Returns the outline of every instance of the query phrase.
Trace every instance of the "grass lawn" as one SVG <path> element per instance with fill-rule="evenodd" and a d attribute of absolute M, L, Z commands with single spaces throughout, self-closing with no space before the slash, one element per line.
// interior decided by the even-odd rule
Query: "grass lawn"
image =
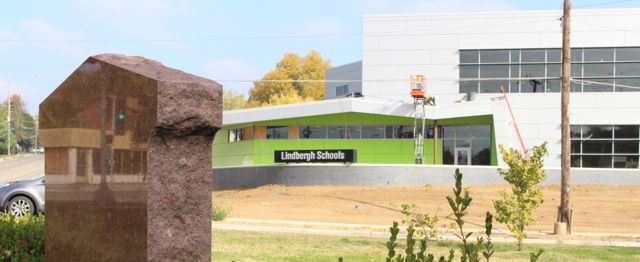
<path fill-rule="evenodd" d="M 275 233 L 263 233 L 228 230 L 213 230 L 213 240 L 212 261 L 338 261 L 338 257 L 343 257 L 345 261 L 384 261 L 387 252 L 384 244 L 388 239 L 327 236 Z M 495 246 L 497 250 L 490 261 L 528 261 L 529 253 L 541 248 L 545 250 L 539 261 L 640 261 L 640 249 L 615 247 L 594 247 L 559 245 L 525 245 L 525 251 L 520 252 L 516 251 L 515 245 L 503 244 Z M 437 256 L 448 255 L 449 248 L 456 247 L 456 243 L 439 242 L 428 247 L 427 251 Z M 457 249 L 455 261 L 459 261 L 459 252 Z M 395 252 L 404 252 L 403 246 Z M 399 240 L 402 244 L 405 240 Z"/>

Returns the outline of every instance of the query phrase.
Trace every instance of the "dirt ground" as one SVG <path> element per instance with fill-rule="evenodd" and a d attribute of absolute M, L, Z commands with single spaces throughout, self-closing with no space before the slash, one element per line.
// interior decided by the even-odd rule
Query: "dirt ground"
<path fill-rule="evenodd" d="M 452 186 L 434 186 L 428 189 L 419 186 L 407 187 L 392 186 L 380 187 L 317 186 L 305 187 L 290 187 L 270 185 L 252 189 L 213 191 L 213 202 L 222 203 L 231 207 L 230 217 L 239 218 L 325 222 L 382 225 L 390 225 L 393 220 L 400 220 L 404 217 L 399 211 L 401 203 L 416 203 L 419 211 L 434 213 L 442 217 L 448 215 L 450 211 L 445 196 L 452 195 Z M 573 232 L 590 232 L 640 234 L 640 186 L 590 185 L 576 185 L 572 187 Z M 498 198 L 498 190 L 509 190 L 508 185 L 469 186 L 473 200 L 468 220 L 469 224 L 483 225 L 485 211 L 494 212 L 492 201 Z M 544 186 L 545 203 L 533 213 L 537 222 L 527 230 L 553 231 L 559 200 L 559 186 Z M 504 225 L 496 224 L 493 229 L 507 229 Z M 447 219 L 440 218 L 441 225 L 451 223 Z"/>

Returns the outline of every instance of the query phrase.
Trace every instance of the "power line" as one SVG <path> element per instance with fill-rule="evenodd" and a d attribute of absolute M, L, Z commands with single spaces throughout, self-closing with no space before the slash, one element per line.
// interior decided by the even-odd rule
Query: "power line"
<path fill-rule="evenodd" d="M 346 37 L 362 36 L 362 33 L 345 33 L 343 34 L 321 34 L 299 35 L 262 36 L 231 37 L 209 38 L 174 39 L 0 39 L 0 42 L 76 42 L 198 42 L 221 41 L 248 40 L 266 40 L 289 39 L 319 38 Z"/>

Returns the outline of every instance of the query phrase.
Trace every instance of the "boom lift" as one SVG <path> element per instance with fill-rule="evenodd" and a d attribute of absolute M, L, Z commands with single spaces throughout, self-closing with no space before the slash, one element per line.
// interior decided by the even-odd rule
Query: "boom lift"
<path fill-rule="evenodd" d="M 414 142 L 414 146 L 415 164 L 422 164 L 424 160 L 424 149 L 425 127 L 426 129 L 425 122 L 426 118 L 425 109 L 426 101 L 425 97 L 426 89 L 426 78 L 422 75 L 412 75 L 411 78 L 410 94 L 414 100 L 414 110 L 415 114 L 414 121 L 414 128 L 413 132 Z"/>

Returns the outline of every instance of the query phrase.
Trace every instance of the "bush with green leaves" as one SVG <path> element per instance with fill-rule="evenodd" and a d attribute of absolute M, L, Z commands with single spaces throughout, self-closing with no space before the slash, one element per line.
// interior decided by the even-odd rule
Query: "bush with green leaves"
<path fill-rule="evenodd" d="M 517 242 L 518 250 L 522 250 L 523 246 L 523 239 L 526 238 L 525 228 L 535 221 L 532 214 L 533 210 L 539 207 L 544 202 L 542 189 L 539 185 L 548 176 L 543 169 L 543 159 L 547 154 L 546 142 L 541 145 L 535 147 L 523 154 L 519 151 L 515 149 L 505 149 L 502 145 L 498 146 L 504 162 L 509 166 L 509 169 L 498 169 L 500 174 L 511 186 L 511 192 L 501 191 L 499 193 L 501 199 L 494 201 L 494 205 L 497 215 L 496 220 L 506 225 L 516 238 Z"/>
<path fill-rule="evenodd" d="M 212 211 L 211 216 L 213 221 L 223 221 L 227 216 L 230 212 L 231 210 L 230 206 L 229 206 L 223 202 L 219 201 L 213 201 L 212 204 Z"/>
<path fill-rule="evenodd" d="M 453 190 L 454 196 L 446 196 L 452 210 L 451 214 L 458 231 L 454 234 L 464 243 L 460 246 L 460 262 L 479 262 L 484 258 L 485 261 L 489 262 L 495 251 L 491 238 L 493 226 L 493 216 L 490 212 L 486 212 L 485 219 L 485 237 L 477 237 L 475 243 L 470 243 L 469 240 L 473 232 L 465 233 L 463 226 L 470 206 L 472 201 L 469 190 L 462 187 L 462 175 L 457 168 L 454 175 L 456 182 Z M 403 254 L 395 252 L 398 245 L 397 238 L 400 231 L 398 223 L 394 221 L 392 227 L 390 228 L 391 236 L 386 243 L 386 247 L 388 251 L 386 261 L 391 262 L 452 262 L 455 257 L 455 249 L 450 249 L 447 257 L 441 256 L 437 261 L 432 253 L 427 253 L 427 238 L 425 237 L 416 240 L 414 236 L 415 230 L 412 224 L 408 226 L 407 231 L 406 247 Z M 533 262 L 537 261 L 543 252 L 541 248 L 537 253 L 530 253 L 530 261 Z M 419 248 L 416 253 L 415 246 L 418 241 Z"/>
<path fill-rule="evenodd" d="M 6 213 L 0 213 L 0 261 L 44 261 L 44 224 L 45 220 L 44 215 L 17 217 L 13 217 Z"/>

